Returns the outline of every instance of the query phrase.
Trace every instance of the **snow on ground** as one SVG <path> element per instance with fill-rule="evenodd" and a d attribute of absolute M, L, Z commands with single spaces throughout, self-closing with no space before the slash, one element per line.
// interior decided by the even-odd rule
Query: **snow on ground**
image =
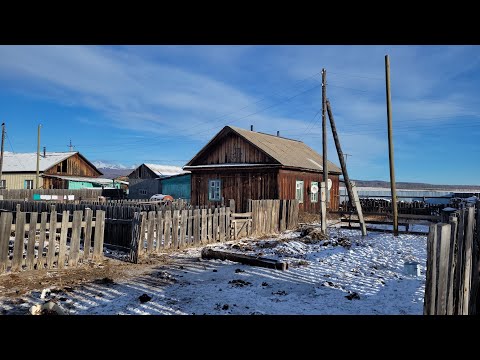
<path fill-rule="evenodd" d="M 331 228 L 330 240 L 341 240 L 347 238 L 352 244 L 350 248 L 328 245 L 324 246 L 325 242 L 307 243 L 301 240 L 298 232 L 287 232 L 276 238 L 218 245 L 214 247 L 289 261 L 289 269 L 285 271 L 250 266 L 228 261 L 200 259 L 200 248 L 186 250 L 175 255 L 176 262 L 172 265 L 159 267 L 151 273 L 111 284 L 98 282 L 87 283 L 76 288 L 50 294 L 55 300 L 72 314 L 298 314 L 422 314 L 425 277 L 426 247 L 426 236 L 404 234 L 394 237 L 389 233 L 370 233 L 363 239 L 358 230 L 352 230 Z M 40 292 L 33 292 L 15 305 L 0 297 L 0 309 L 10 313 L 27 313 L 31 305 L 44 302 L 40 298 Z M 421 276 L 405 275 L 404 262 L 413 260 L 420 263 Z M 152 300 L 142 303 L 138 298 L 143 294 L 149 295 Z"/>

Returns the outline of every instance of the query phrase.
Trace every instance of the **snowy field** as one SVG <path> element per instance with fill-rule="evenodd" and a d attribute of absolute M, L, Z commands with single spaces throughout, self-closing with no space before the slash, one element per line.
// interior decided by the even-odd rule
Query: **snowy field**
<path fill-rule="evenodd" d="M 426 236 L 404 234 L 395 238 L 389 233 L 371 233 L 363 239 L 357 230 L 331 229 L 330 234 L 331 243 L 325 246 L 325 242 L 307 243 L 300 238 L 298 232 L 286 232 L 278 238 L 225 244 L 216 247 L 249 254 L 253 253 L 271 258 L 283 259 L 289 263 L 289 269 L 285 271 L 242 265 L 231 261 L 209 260 L 200 259 L 200 248 L 187 250 L 175 255 L 173 265 L 159 267 L 150 273 L 117 282 L 90 282 L 71 289 L 60 289 L 49 293 L 32 292 L 13 305 L 10 300 L 0 298 L 0 309 L 5 313 L 27 313 L 31 306 L 51 298 L 71 314 L 235 314 L 239 315 L 260 314 L 422 314 L 425 278 Z M 404 261 L 420 262 L 421 275 L 417 277 L 404 273 Z M 147 294 L 146 302 L 139 301 L 139 296 Z M 335 245 L 337 241 L 347 246 Z"/>

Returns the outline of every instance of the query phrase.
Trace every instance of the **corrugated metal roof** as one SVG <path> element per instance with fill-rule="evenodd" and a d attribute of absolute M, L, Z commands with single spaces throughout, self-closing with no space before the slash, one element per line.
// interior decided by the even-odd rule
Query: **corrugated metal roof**
<path fill-rule="evenodd" d="M 300 141 L 263 133 L 251 131 L 231 126 L 226 126 L 262 150 L 277 161 L 284 166 L 317 170 L 323 170 L 323 161 L 322 156 L 304 143 Z M 328 160 L 328 172 L 341 173 L 341 169 Z"/>
<path fill-rule="evenodd" d="M 189 171 L 185 171 L 180 167 L 176 166 L 166 165 L 150 164 L 144 163 L 144 165 L 154 172 L 157 176 L 169 176 L 187 173 L 189 173 Z"/>
<path fill-rule="evenodd" d="M 22 153 L 4 152 L 2 172 L 36 172 L 36 165 L 37 153 Z M 42 172 L 50 168 L 56 164 L 64 160 L 77 153 L 78 152 L 47 152 L 45 158 L 41 152 L 39 166 L 39 171 Z"/>

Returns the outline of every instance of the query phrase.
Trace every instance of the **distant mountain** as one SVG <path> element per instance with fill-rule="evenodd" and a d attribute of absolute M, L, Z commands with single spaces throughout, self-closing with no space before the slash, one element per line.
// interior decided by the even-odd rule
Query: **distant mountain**
<path fill-rule="evenodd" d="M 128 167 L 121 164 L 114 164 L 102 161 L 103 160 L 100 160 L 96 161 L 92 161 L 93 165 L 99 169 L 101 168 L 116 169 L 128 169 Z"/>
<path fill-rule="evenodd" d="M 104 174 L 100 177 L 103 178 L 113 179 L 121 176 L 126 176 L 131 173 L 134 169 L 121 169 L 103 168 L 99 168 L 97 169 Z"/>
<path fill-rule="evenodd" d="M 442 185 L 423 183 L 397 182 L 396 183 L 397 189 L 416 190 L 447 190 L 476 190 L 480 189 L 480 185 Z M 386 188 L 390 188 L 390 181 L 370 180 L 372 181 L 364 180 L 354 180 L 358 187 L 367 187 Z"/>

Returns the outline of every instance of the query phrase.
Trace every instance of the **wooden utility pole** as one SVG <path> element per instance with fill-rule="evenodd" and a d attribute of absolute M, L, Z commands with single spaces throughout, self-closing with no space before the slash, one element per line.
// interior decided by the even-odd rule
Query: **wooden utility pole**
<path fill-rule="evenodd" d="M 390 64 L 389 57 L 387 54 L 385 57 L 386 91 L 387 115 L 388 136 L 389 154 L 390 179 L 392 199 L 393 219 L 393 228 L 394 236 L 398 236 L 398 212 L 397 205 L 396 188 L 394 166 L 394 156 L 393 137 L 392 128 L 391 105 L 390 80 Z"/>
<path fill-rule="evenodd" d="M 329 207 L 328 179 L 328 172 L 327 149 L 327 144 L 326 103 L 326 71 L 324 67 L 322 70 L 322 153 L 323 177 L 323 181 L 325 184 L 325 199 L 321 199 L 321 218 L 322 230 L 325 234 L 327 231 L 327 210 Z M 326 202 L 324 205 L 322 201 Z"/>
<path fill-rule="evenodd" d="M 39 172 L 40 154 L 40 134 L 41 124 L 38 125 L 37 145 L 37 150 L 36 169 L 36 177 L 35 188 L 38 189 L 39 189 Z"/>
<path fill-rule="evenodd" d="M 351 203 L 355 205 L 361 226 L 363 236 L 366 235 L 366 230 L 363 219 L 363 214 L 359 202 L 356 201 L 357 197 L 355 197 L 352 187 L 352 183 L 350 181 L 347 170 L 343 153 L 341 147 L 336 128 L 329 100 L 327 98 L 326 104 L 328 115 L 334 140 L 344 179 L 345 184 L 349 198 Z"/>
<path fill-rule="evenodd" d="M 2 123 L 2 134 L 1 141 L 0 160 L 0 187 L 1 189 L 2 177 L 3 166 L 4 150 L 5 130 L 5 123 Z"/>
<path fill-rule="evenodd" d="M 328 172 L 327 149 L 327 130 L 326 107 L 326 71 L 323 67 L 322 72 L 322 142 L 323 150 L 322 148 L 323 164 L 323 180 L 327 186 L 326 191 L 326 204 L 327 210 L 329 207 L 329 203 L 328 180 Z"/>

